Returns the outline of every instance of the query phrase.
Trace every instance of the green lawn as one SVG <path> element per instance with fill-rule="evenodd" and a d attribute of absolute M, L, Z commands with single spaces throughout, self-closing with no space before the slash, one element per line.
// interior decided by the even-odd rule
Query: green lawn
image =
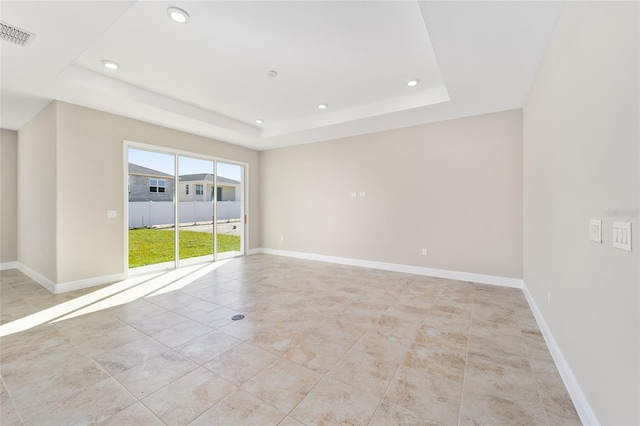
<path fill-rule="evenodd" d="M 145 229 L 129 229 L 129 267 L 132 268 L 152 264 L 170 261 L 174 260 L 174 232 L 167 230 Z M 180 259 L 183 259 L 213 254 L 212 234 L 204 232 L 199 232 L 179 230 L 180 250 Z M 240 251 L 240 236 L 218 234 L 218 253 L 230 251 Z"/>

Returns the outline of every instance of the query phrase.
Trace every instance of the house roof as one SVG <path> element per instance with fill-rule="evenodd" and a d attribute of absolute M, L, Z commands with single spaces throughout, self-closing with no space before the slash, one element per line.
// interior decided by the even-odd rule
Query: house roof
<path fill-rule="evenodd" d="M 201 173 L 199 174 L 190 174 L 182 175 L 178 178 L 180 182 L 189 182 L 204 181 L 213 183 L 213 179 L 214 175 L 206 173 Z M 218 176 L 216 181 L 220 184 L 221 183 L 231 184 L 233 185 L 238 184 L 241 182 L 231 179 L 220 176 Z"/>
<path fill-rule="evenodd" d="M 132 163 L 128 163 L 128 168 L 129 174 L 153 176 L 167 178 L 173 179 L 172 175 L 152 169 Z"/>

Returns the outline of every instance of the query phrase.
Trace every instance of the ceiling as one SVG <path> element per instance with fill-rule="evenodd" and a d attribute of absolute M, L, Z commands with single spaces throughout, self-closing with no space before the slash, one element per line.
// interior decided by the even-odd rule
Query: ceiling
<path fill-rule="evenodd" d="M 217 1 L 44 1 L 0 1 L 0 21 L 37 34 L 28 48 L 1 41 L 0 127 L 18 130 L 52 100 L 57 99 L 260 150 L 337 138 L 522 107 L 561 7 L 561 2 L 353 1 L 229 2 Z M 178 6 L 190 14 L 189 22 L 180 24 L 168 18 L 167 7 Z M 104 59 L 119 63 L 119 70 L 109 70 L 101 64 Z M 417 78 L 420 83 L 410 88 L 406 83 Z"/>

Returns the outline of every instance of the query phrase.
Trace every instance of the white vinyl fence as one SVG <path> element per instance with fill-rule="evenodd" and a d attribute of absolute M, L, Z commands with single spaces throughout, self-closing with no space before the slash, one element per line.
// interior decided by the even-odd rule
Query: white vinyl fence
<path fill-rule="evenodd" d="M 133 228 L 148 227 L 158 225 L 174 225 L 174 202 L 129 202 L 129 228 Z M 212 202 L 202 201 L 187 201 L 178 203 L 179 223 L 186 223 L 211 222 L 213 218 L 213 206 Z M 241 218 L 241 201 L 219 201 L 217 204 L 217 220 L 229 220 Z"/>

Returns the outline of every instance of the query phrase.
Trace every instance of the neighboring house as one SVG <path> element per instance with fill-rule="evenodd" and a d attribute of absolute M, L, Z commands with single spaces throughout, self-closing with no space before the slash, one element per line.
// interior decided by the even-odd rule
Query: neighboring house
<path fill-rule="evenodd" d="M 178 190 L 178 201 L 212 201 L 214 192 L 214 174 L 203 173 L 201 174 L 194 174 L 182 175 L 179 177 Z M 217 178 L 217 192 L 216 201 L 236 201 L 240 200 L 240 182 L 238 181 L 219 176 Z"/>
<path fill-rule="evenodd" d="M 129 202 L 140 201 L 173 201 L 174 179 L 172 175 L 131 163 L 128 163 L 128 184 Z"/>

